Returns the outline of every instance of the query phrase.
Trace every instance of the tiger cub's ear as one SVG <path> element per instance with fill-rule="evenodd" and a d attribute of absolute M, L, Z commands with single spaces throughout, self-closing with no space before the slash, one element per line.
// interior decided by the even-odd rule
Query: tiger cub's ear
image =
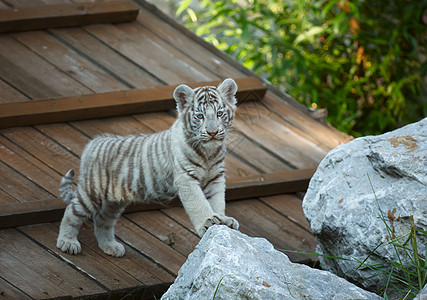
<path fill-rule="evenodd" d="M 186 108 L 190 105 L 191 105 L 194 99 L 195 94 L 193 90 L 189 86 L 182 84 L 177 87 L 174 91 L 173 95 L 175 100 L 177 104 L 177 110 L 179 114 Z"/>
<path fill-rule="evenodd" d="M 237 102 L 235 96 L 238 88 L 236 83 L 233 79 L 229 78 L 228 78 L 223 81 L 223 82 L 219 84 L 217 88 L 222 98 L 235 108 L 235 106 Z"/>

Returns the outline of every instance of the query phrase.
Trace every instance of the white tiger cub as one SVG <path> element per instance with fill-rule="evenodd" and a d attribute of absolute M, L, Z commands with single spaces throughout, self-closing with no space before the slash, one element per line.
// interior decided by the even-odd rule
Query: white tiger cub
<path fill-rule="evenodd" d="M 225 80 L 217 87 L 209 86 L 193 89 L 183 84 L 176 88 L 173 95 L 177 104 L 178 117 L 170 129 L 155 134 L 130 136 L 101 135 L 92 140 L 84 149 L 81 159 L 79 182 L 76 190 L 71 189 L 75 171 L 71 170 L 61 179 L 60 192 L 67 205 L 60 227 L 57 245 L 61 250 L 73 254 L 78 254 L 82 248 L 77 238 L 78 232 L 83 222 L 90 218 L 94 220 L 94 230 L 99 246 L 105 253 L 117 257 L 124 256 L 125 247 L 115 239 L 114 229 L 116 222 L 127 205 L 133 202 L 167 201 L 178 195 L 198 234 L 202 236 L 209 227 L 215 224 L 224 224 L 235 229 L 239 229 L 239 223 L 233 218 L 225 216 L 225 191 L 224 160 L 226 151 L 225 140 L 227 129 L 232 125 L 236 107 L 235 95 L 237 88 L 235 81 L 229 78 Z"/>

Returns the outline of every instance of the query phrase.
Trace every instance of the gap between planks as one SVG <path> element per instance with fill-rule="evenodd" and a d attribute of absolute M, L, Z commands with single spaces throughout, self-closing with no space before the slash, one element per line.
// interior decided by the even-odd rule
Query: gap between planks
<path fill-rule="evenodd" d="M 64 122 L 107 117 L 130 115 L 142 113 L 165 111 L 175 108 L 176 104 L 172 96 L 176 85 L 172 86 L 161 86 L 153 88 L 112 92 L 60 98 L 0 104 L 0 128 L 4 128 L 20 126 L 26 126 L 50 123 Z M 255 77 L 248 77 L 235 80 L 239 88 L 236 95 L 240 103 L 244 102 L 262 99 L 266 92 L 266 87 L 260 80 Z M 217 85 L 222 81 L 215 81 L 190 84 L 192 88 L 209 85 Z"/>
<path fill-rule="evenodd" d="M 310 180 L 316 169 L 306 169 L 304 170 L 296 170 L 274 173 L 227 179 L 226 200 L 229 201 L 239 200 L 297 192 L 306 190 Z M 8 228 L 26 225 L 59 221 L 61 220 L 66 204 L 59 198 L 39 201 L 12 203 L 0 205 L 0 228 Z M 136 204 L 127 208 L 125 213 L 161 209 L 167 207 L 181 206 L 179 199 L 175 199 L 164 205 L 153 203 Z"/>
<path fill-rule="evenodd" d="M 116 1 L 98 2 L 68 3 L 49 5 L 43 5 L 28 7 L 19 7 L 0 9 L 0 33 L 15 32 L 52 28 L 81 26 L 100 23 L 111 23 L 130 22 L 135 20 L 140 10 L 132 1 Z"/>

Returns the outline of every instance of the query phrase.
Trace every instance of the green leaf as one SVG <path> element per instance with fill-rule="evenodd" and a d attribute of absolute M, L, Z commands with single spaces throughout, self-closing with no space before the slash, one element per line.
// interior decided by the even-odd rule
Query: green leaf
<path fill-rule="evenodd" d="M 306 32 L 301 34 L 295 39 L 293 44 L 296 46 L 297 45 L 302 42 L 307 40 L 311 40 L 314 36 L 316 36 L 325 31 L 325 28 L 321 26 L 314 26 Z"/>

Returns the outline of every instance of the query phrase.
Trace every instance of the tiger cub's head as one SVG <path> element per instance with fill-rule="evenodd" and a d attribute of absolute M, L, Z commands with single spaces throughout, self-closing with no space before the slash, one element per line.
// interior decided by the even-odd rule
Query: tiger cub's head
<path fill-rule="evenodd" d="M 177 104 L 178 118 L 181 119 L 187 132 L 195 143 L 204 143 L 224 140 L 228 127 L 232 125 L 235 113 L 237 101 L 235 97 L 237 90 L 237 85 L 233 79 L 229 78 L 220 83 L 217 87 L 213 86 L 198 87 L 194 90 L 186 85 L 181 85 L 176 88 L 174 92 L 174 98 Z"/>

